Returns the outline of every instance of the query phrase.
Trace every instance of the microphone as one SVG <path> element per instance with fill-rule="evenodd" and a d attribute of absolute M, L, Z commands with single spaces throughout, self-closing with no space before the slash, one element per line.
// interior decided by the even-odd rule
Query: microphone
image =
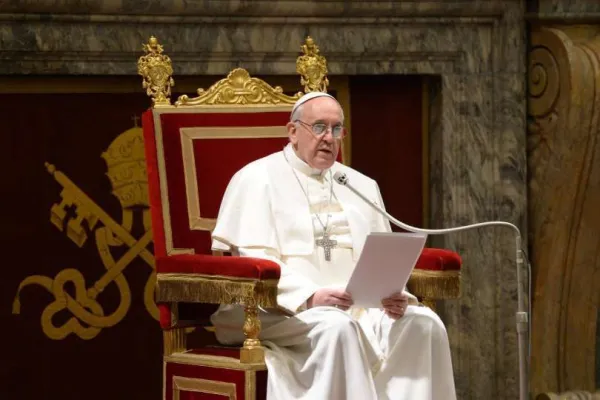
<path fill-rule="evenodd" d="M 529 315 L 531 311 L 531 267 L 529 262 L 527 262 L 528 274 L 528 309 L 526 312 L 522 292 L 522 271 L 525 253 L 522 249 L 520 229 L 513 224 L 502 221 L 494 221 L 479 223 L 456 227 L 443 229 L 426 229 L 414 227 L 397 220 L 383 209 L 370 200 L 350 184 L 348 176 L 344 172 L 336 171 L 333 176 L 334 180 L 339 184 L 348 188 L 369 205 L 385 217 L 395 225 L 405 230 L 416 233 L 422 233 L 434 235 L 439 234 L 444 234 L 489 226 L 497 226 L 508 227 L 516 232 L 516 253 L 518 296 L 518 309 L 516 313 L 516 328 L 518 336 L 518 343 L 520 386 L 520 400 L 526 400 L 529 398 L 528 389 L 528 376 L 529 360 L 530 354 L 526 354 L 526 342 L 530 346 L 529 329 Z"/>

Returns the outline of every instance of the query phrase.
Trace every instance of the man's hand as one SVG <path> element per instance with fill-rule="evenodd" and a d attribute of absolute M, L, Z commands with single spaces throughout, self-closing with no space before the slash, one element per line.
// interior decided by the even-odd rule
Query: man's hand
<path fill-rule="evenodd" d="M 344 311 L 348 309 L 353 303 L 352 299 L 350 294 L 346 292 L 342 289 L 334 288 L 323 288 L 318 290 L 308 299 L 307 304 L 308 308 L 311 308 L 321 306 L 327 306 L 336 307 Z"/>
<path fill-rule="evenodd" d="M 408 295 L 401 292 L 398 292 L 382 300 L 382 305 L 387 315 L 396 320 L 402 317 L 407 309 L 408 303 Z"/>

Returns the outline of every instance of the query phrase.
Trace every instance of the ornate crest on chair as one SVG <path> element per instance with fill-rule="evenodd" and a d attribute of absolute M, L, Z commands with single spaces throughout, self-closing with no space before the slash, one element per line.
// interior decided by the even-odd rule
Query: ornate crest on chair
<path fill-rule="evenodd" d="M 264 104 L 294 104 L 303 94 L 301 91 L 292 96 L 285 95 L 282 88 L 279 86 L 273 87 L 261 79 L 253 77 L 243 68 L 236 68 L 230 72 L 226 78 L 221 80 L 212 86 L 207 90 L 201 88 L 197 90 L 197 97 L 190 98 L 186 95 L 180 96 L 174 106 L 220 105 L 241 105 Z"/>

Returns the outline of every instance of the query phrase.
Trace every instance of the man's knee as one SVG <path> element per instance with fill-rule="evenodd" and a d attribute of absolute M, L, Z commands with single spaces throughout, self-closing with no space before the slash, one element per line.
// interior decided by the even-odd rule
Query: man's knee
<path fill-rule="evenodd" d="M 414 309 L 411 314 L 411 324 L 416 329 L 420 329 L 423 333 L 430 332 L 435 337 L 446 337 L 447 333 L 445 325 L 438 315 L 428 307 L 412 306 Z"/>
<path fill-rule="evenodd" d="M 359 324 L 348 314 L 336 309 L 323 308 L 322 312 L 323 316 L 322 320 L 318 324 L 318 330 L 323 332 L 332 337 L 356 337 L 359 329 L 360 329 Z"/>

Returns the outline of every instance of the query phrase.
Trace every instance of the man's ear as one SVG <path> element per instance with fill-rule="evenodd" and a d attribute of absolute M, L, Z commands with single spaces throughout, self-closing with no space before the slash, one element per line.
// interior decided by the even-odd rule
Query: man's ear
<path fill-rule="evenodd" d="M 296 145 L 298 141 L 296 124 L 292 122 L 290 122 L 286 124 L 286 126 L 287 130 L 290 141 L 293 145 Z"/>

